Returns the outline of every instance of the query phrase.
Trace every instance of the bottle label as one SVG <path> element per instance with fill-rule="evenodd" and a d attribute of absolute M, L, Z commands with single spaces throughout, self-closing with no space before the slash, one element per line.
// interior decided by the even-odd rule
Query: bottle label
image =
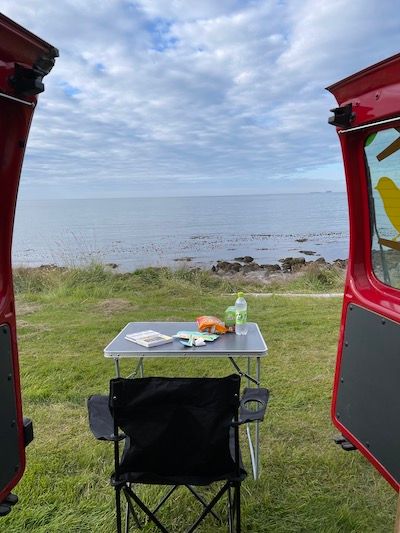
<path fill-rule="evenodd" d="M 239 310 L 241 311 L 236 311 L 236 325 L 242 325 L 246 324 L 247 320 L 247 311 L 245 310 Z"/>

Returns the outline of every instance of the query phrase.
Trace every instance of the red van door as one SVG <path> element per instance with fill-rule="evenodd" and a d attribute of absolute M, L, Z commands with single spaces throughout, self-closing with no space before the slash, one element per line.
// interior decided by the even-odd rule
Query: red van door
<path fill-rule="evenodd" d="M 37 100 L 37 94 L 44 90 L 42 79 L 53 68 L 55 57 L 59 55 L 56 49 L 0 14 L 0 213 L 0 514 L 6 514 L 9 510 L 9 504 L 13 500 L 8 496 L 11 490 L 22 476 L 25 466 L 25 446 L 33 437 L 32 423 L 23 419 L 21 401 L 14 301 L 11 261 L 11 253 L 15 206 L 22 163 L 31 121 Z"/>
<path fill-rule="evenodd" d="M 400 477 L 400 397 L 399 393 L 400 377 L 400 53 L 329 87 L 339 105 L 329 123 L 336 126 L 342 149 L 347 185 L 350 225 L 350 240 L 349 261 L 344 296 L 332 405 L 332 420 L 341 432 L 379 471 L 395 489 L 399 491 Z"/>

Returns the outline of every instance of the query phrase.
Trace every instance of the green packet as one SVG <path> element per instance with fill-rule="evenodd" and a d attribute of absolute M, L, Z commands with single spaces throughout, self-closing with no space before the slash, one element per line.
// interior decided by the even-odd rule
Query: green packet
<path fill-rule="evenodd" d="M 196 339 L 200 338 L 204 340 L 204 341 L 208 341 L 210 342 L 216 340 L 219 336 L 220 335 L 205 333 L 206 332 L 190 331 L 178 331 L 177 334 L 173 335 L 174 338 L 183 339 L 189 339 L 191 338 Z"/>
<path fill-rule="evenodd" d="M 228 330 L 229 332 L 233 332 L 235 331 L 236 317 L 236 310 L 235 306 L 229 306 L 225 311 L 225 326 Z"/>

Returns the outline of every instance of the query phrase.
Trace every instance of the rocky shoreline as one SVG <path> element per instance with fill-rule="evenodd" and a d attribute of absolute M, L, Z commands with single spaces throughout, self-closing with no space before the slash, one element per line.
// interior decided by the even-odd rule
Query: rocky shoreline
<path fill-rule="evenodd" d="M 250 256 L 236 257 L 233 261 L 218 260 L 211 268 L 212 272 L 224 275 L 230 275 L 241 274 L 246 275 L 256 273 L 262 274 L 264 277 L 269 276 L 297 273 L 310 268 L 319 267 L 345 269 L 347 266 L 347 259 L 337 259 L 332 262 L 328 262 L 322 257 L 315 260 L 306 261 L 304 257 L 288 257 L 280 259 L 278 264 L 260 264 L 256 262 L 253 257 Z M 308 254 L 304 251 L 304 255 L 313 255 L 312 252 Z"/>
<path fill-rule="evenodd" d="M 331 262 L 326 261 L 323 257 L 313 260 L 306 261 L 305 257 L 287 257 L 280 259 L 278 263 L 272 264 L 258 264 L 252 256 L 243 256 L 237 257 L 232 261 L 218 260 L 210 267 L 205 265 L 201 267 L 193 265 L 189 266 L 191 261 L 190 257 L 175 259 L 175 261 L 185 262 L 188 268 L 192 270 L 209 270 L 217 275 L 226 276 L 242 275 L 251 278 L 264 279 L 283 278 L 304 272 L 313 268 L 324 269 L 332 269 L 345 270 L 347 267 L 347 259 L 337 259 Z M 27 267 L 34 269 L 48 271 L 54 270 L 65 271 L 70 267 L 53 264 L 43 264 L 36 267 Z M 105 263 L 104 266 L 118 272 L 119 265 L 116 263 Z"/>

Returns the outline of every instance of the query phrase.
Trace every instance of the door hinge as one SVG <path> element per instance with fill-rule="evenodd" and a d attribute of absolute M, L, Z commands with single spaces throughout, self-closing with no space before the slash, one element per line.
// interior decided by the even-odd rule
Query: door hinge
<path fill-rule="evenodd" d="M 335 114 L 333 116 L 329 117 L 328 122 L 330 124 L 337 127 L 344 127 L 342 128 L 350 127 L 356 116 L 352 109 L 352 103 L 343 106 L 329 110 Z"/>

